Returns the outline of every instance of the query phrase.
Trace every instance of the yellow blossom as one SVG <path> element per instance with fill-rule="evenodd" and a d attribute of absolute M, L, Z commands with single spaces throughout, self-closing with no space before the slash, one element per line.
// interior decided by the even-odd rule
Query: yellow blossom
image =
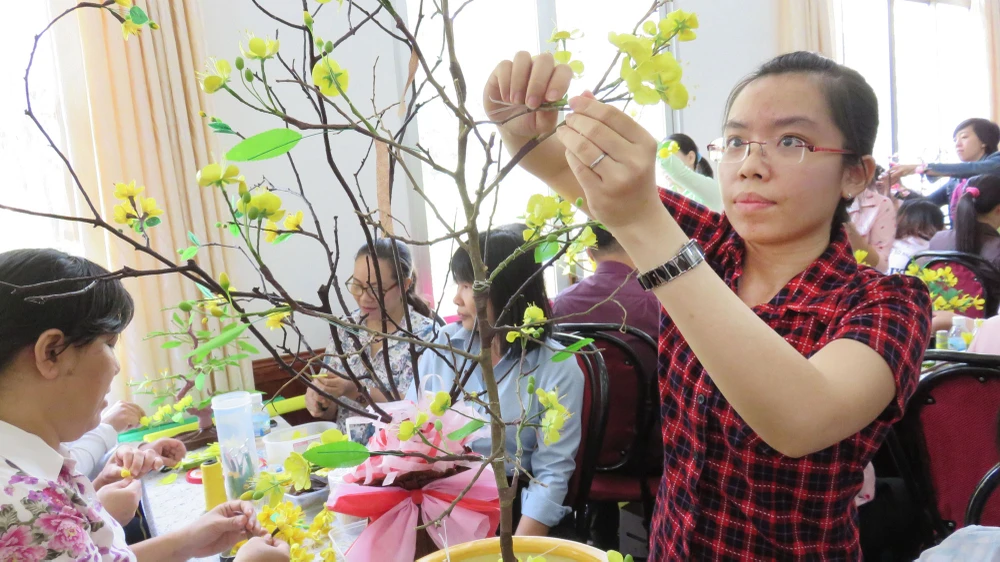
<path fill-rule="evenodd" d="M 151 418 L 147 416 L 144 416 L 140 418 L 140 425 L 143 427 L 147 427 L 149 426 L 151 422 Z"/>
<path fill-rule="evenodd" d="M 342 68 L 331 56 L 326 56 L 317 62 L 314 66 L 312 72 L 313 83 L 318 87 L 323 95 L 330 97 L 335 97 L 347 91 L 349 83 L 349 74 L 347 70 Z"/>
<path fill-rule="evenodd" d="M 346 441 L 348 440 L 348 436 L 336 429 L 331 429 L 324 431 L 321 435 L 321 443 L 324 444 Z"/>
<path fill-rule="evenodd" d="M 130 16 L 126 16 L 122 24 L 122 32 L 124 40 L 128 40 L 131 35 L 139 36 L 143 26 L 135 24 L 132 20 Z"/>
<path fill-rule="evenodd" d="M 199 186 L 204 187 L 213 186 L 222 187 L 229 184 L 238 183 L 243 180 L 239 173 L 239 168 L 235 165 L 223 162 L 209 164 L 200 170 L 197 174 L 196 179 Z"/>
<path fill-rule="evenodd" d="M 575 220 L 575 209 L 572 202 L 565 200 L 560 200 L 557 209 L 557 220 L 566 225 L 572 224 Z"/>
<path fill-rule="evenodd" d="M 525 224 L 530 228 L 537 228 L 542 226 L 549 220 L 556 217 L 559 211 L 559 203 L 555 197 L 541 194 L 534 194 L 528 200 L 525 219 Z"/>
<path fill-rule="evenodd" d="M 252 196 L 249 202 L 245 202 L 242 198 L 237 205 L 237 208 L 240 212 L 245 214 L 252 220 L 260 220 L 267 219 L 273 221 L 279 220 L 286 212 L 281 208 L 282 202 L 280 198 L 272 192 L 265 190 Z"/>
<path fill-rule="evenodd" d="M 547 320 L 542 309 L 532 303 L 525 309 L 522 326 L 518 331 L 509 331 L 506 336 L 506 340 L 511 343 L 520 337 L 530 337 L 537 338 L 541 337 L 544 332 L 543 327 L 537 325 L 542 324 Z"/>
<path fill-rule="evenodd" d="M 678 40 L 683 41 L 689 41 L 694 40 L 697 36 L 693 29 L 697 29 L 699 26 L 698 16 L 694 13 L 688 12 L 681 10 L 675 10 L 669 14 L 658 23 L 659 30 L 664 39 L 676 35 Z"/>
<path fill-rule="evenodd" d="M 127 224 L 131 226 L 137 217 L 137 214 L 130 202 L 126 201 L 113 207 L 113 221 L 118 224 Z"/>
<path fill-rule="evenodd" d="M 126 200 L 131 197 L 136 197 L 144 191 L 144 186 L 135 187 L 135 179 L 129 183 L 115 183 L 114 197 L 121 200 Z"/>
<path fill-rule="evenodd" d="M 274 221 L 268 220 L 263 228 L 265 241 L 268 243 L 273 243 L 276 239 L 278 235 L 278 225 Z"/>
<path fill-rule="evenodd" d="M 211 94 L 223 88 L 228 82 L 231 71 L 231 66 L 226 59 L 208 59 L 206 66 L 206 71 L 198 74 L 201 86 L 204 92 Z"/>
<path fill-rule="evenodd" d="M 310 473 L 311 475 L 310 464 L 300 453 L 292 452 L 286 459 L 283 465 L 285 472 L 291 476 L 293 488 L 297 491 L 311 489 Z"/>
<path fill-rule="evenodd" d="M 240 44 L 240 49 L 243 56 L 250 59 L 259 60 L 266 60 L 272 58 L 277 54 L 279 47 L 279 40 L 272 40 L 268 37 L 262 38 L 256 37 L 249 33 L 247 49 L 244 49 L 242 42 Z"/>
<path fill-rule="evenodd" d="M 136 199 L 140 202 L 141 208 L 144 218 L 155 217 L 163 214 L 163 210 L 159 208 L 154 198 L 144 198 L 140 197 Z"/>
<path fill-rule="evenodd" d="M 400 441 L 407 441 L 412 438 L 415 434 L 415 426 L 413 422 L 409 420 L 405 420 L 400 423 L 398 433 L 398 437 Z"/>
<path fill-rule="evenodd" d="M 435 395 L 430 407 L 431 413 L 437 416 L 442 416 L 451 405 L 451 397 L 449 393 L 444 391 L 438 391 Z"/>
<path fill-rule="evenodd" d="M 121 478 L 126 479 L 131 478 L 131 474 L 130 470 L 126 468 L 122 468 L 120 472 L 120 474 Z"/>
<path fill-rule="evenodd" d="M 282 322 L 286 317 L 290 316 L 290 312 L 280 312 L 274 313 L 267 315 L 266 320 L 266 325 L 269 329 L 274 330 L 278 329 L 282 326 Z"/>
<path fill-rule="evenodd" d="M 653 39 L 646 37 L 638 37 L 634 35 L 625 33 L 621 34 L 611 32 L 609 35 L 609 41 L 622 52 L 628 56 L 637 66 L 651 58 L 654 47 L 654 43 Z"/>
<path fill-rule="evenodd" d="M 579 237 L 575 241 L 576 245 L 582 248 L 592 247 L 597 245 L 597 241 L 596 236 L 591 227 L 588 225 L 583 230 Z"/>
<path fill-rule="evenodd" d="M 297 212 L 289 214 L 285 219 L 284 224 L 284 229 L 288 231 L 296 231 L 301 230 L 301 225 L 304 219 L 304 215 L 302 211 Z"/>
<path fill-rule="evenodd" d="M 864 265 L 868 265 L 865 260 L 868 256 L 868 252 L 862 249 L 854 250 L 854 257 L 857 263 Z"/>
<path fill-rule="evenodd" d="M 569 415 L 565 410 L 561 410 L 550 409 L 545 412 L 541 422 L 544 445 L 550 445 L 556 442 L 560 439 L 560 431 L 563 427 Z"/>
<path fill-rule="evenodd" d="M 321 551 L 319 555 L 321 562 L 337 562 L 337 558 L 336 553 L 332 547 L 327 547 Z"/>
<path fill-rule="evenodd" d="M 115 3 L 119 6 L 126 9 L 130 9 L 131 8 L 133 4 L 132 0 L 115 0 Z"/>
<path fill-rule="evenodd" d="M 297 542 L 290 544 L 290 551 L 289 562 L 313 562 L 313 556 L 310 550 L 306 547 Z"/>
<path fill-rule="evenodd" d="M 421 428 L 426 424 L 428 420 L 428 416 L 426 412 L 419 412 L 417 418 L 415 422 L 416 427 Z"/>

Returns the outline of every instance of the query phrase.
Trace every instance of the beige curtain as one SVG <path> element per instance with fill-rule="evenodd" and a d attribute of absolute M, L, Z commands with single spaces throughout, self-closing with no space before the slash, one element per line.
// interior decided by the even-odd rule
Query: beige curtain
<path fill-rule="evenodd" d="M 987 58 L 990 89 L 991 117 L 992 121 L 1000 123 L 1000 0 L 973 0 L 972 9 L 977 11 L 981 16 L 985 26 L 985 35 L 987 50 Z"/>
<path fill-rule="evenodd" d="M 173 259 L 178 259 L 177 249 L 189 246 L 187 232 L 193 232 L 202 242 L 223 241 L 222 232 L 215 226 L 226 208 L 218 189 L 199 188 L 194 180 L 198 170 L 220 152 L 199 111 L 211 112 L 195 77 L 204 64 L 202 21 L 195 0 L 148 0 L 141 3 L 160 30 L 143 29 L 141 36 L 123 40 L 120 22 L 104 11 L 93 9 L 77 10 L 78 21 L 64 21 L 54 32 L 64 104 L 65 132 L 74 165 L 89 195 L 106 218 L 112 214 L 114 183 L 133 180 L 146 187 L 145 196 L 154 197 L 165 212 L 163 223 L 152 230 L 152 249 Z M 136 314 L 120 345 L 122 372 L 111 391 L 114 398 L 148 402 L 149 397 L 135 396 L 127 383 L 165 372 L 172 374 L 188 372 L 184 348 L 161 350 L 162 340 L 144 341 L 147 333 L 169 329 L 172 313 L 161 309 L 201 296 L 193 283 L 176 274 L 127 280 L 126 285 L 138 304 Z M 146 270 L 163 266 L 106 233 L 87 228 L 82 234 L 88 257 L 113 270 L 125 265 Z M 217 373 L 205 391 L 253 388 L 253 379 L 249 359 L 239 368 Z M 216 249 L 202 249 L 196 258 L 200 265 L 217 277 L 235 257 Z M 85 216 L 90 211 L 75 188 L 71 191 L 77 214 Z M 70 0 L 50 0 L 53 14 L 73 4 Z"/>
<path fill-rule="evenodd" d="M 840 48 L 836 30 L 835 0 L 779 0 L 779 51 L 783 53 L 803 50 L 815 52 L 836 60 L 840 55 Z"/>

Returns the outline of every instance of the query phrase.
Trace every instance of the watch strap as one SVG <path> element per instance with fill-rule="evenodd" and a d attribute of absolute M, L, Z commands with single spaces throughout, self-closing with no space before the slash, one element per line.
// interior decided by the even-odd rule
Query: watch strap
<path fill-rule="evenodd" d="M 641 286 L 648 291 L 660 286 L 672 280 L 693 268 L 704 261 L 704 252 L 696 240 L 689 240 L 675 256 L 665 263 L 658 267 L 639 275 L 638 280 Z"/>

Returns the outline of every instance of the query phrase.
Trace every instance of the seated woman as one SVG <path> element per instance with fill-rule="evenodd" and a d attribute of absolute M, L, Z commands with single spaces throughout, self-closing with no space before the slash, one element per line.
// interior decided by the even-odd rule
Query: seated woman
<path fill-rule="evenodd" d="M 985 175 L 971 178 L 964 193 L 959 199 L 953 229 L 939 232 L 930 241 L 929 250 L 956 251 L 979 255 L 1000 267 L 1000 195 L 1000 175 Z"/>
<path fill-rule="evenodd" d="M 183 529 L 127 547 L 122 527 L 103 506 L 117 494 L 138 494 L 138 479 L 107 486 L 97 493 L 91 481 L 76 470 L 76 462 L 61 443 L 73 442 L 98 425 L 107 393 L 119 367 L 114 351 L 119 335 L 132 320 L 134 302 L 118 280 L 100 281 L 86 291 L 87 281 L 68 282 L 44 288 L 49 293 L 67 293 L 61 298 L 32 303 L 25 298 L 43 293 L 41 288 L 14 293 L 14 288 L 72 279 L 94 278 L 109 272 L 87 260 L 49 249 L 11 250 L 0 255 L 0 444 L 0 515 L 0 560 L 177 560 L 214 555 L 231 548 L 238 540 L 263 534 L 251 503 L 237 501 L 221 504 Z M 249 552 L 238 560 L 262 560 L 276 548 L 256 541 Z"/>
<path fill-rule="evenodd" d="M 346 283 L 347 289 L 360 307 L 345 320 L 352 324 L 362 324 L 371 331 L 405 335 L 423 340 L 431 339 L 434 326 L 431 308 L 416 292 L 416 279 L 411 252 L 405 244 L 385 238 L 375 240 L 374 251 L 367 245 L 362 246 L 356 254 L 353 274 Z M 356 337 L 339 326 L 326 351 L 329 356 L 349 354 L 346 364 L 339 358 L 326 360 L 335 372 L 313 380 L 318 387 L 347 404 L 359 409 L 365 409 L 364 398 L 357 386 L 342 374 L 347 368 L 362 381 L 372 399 L 377 402 L 391 401 L 370 378 L 375 375 L 389 391 L 394 384 L 401 398 L 412 384 L 415 359 L 411 357 L 411 344 L 399 340 L 376 337 L 370 332 L 360 331 Z M 336 421 L 342 430 L 352 412 L 309 388 L 306 393 L 307 410 L 316 418 Z M 372 254 L 378 261 L 382 282 L 382 291 L 380 296 Z M 389 366 L 393 383 L 387 377 L 383 346 L 388 346 Z"/>
<path fill-rule="evenodd" d="M 944 228 L 944 218 L 940 207 L 929 201 L 922 199 L 904 201 L 898 211 L 895 239 L 890 252 L 888 263 L 888 273 L 899 273 L 905 271 L 913 255 L 928 249 L 931 239 Z"/>
<path fill-rule="evenodd" d="M 517 339 L 509 343 L 503 333 L 497 333 L 492 343 L 494 371 L 500 395 L 501 415 L 506 422 L 518 419 L 522 416 L 521 404 L 528 404 L 528 373 L 536 378 L 536 388 L 559 393 L 561 403 L 571 414 L 561 431 L 559 440 L 547 445 L 535 430 L 521 431 L 520 442 L 523 453 L 519 462 L 534 478 L 521 494 L 520 520 L 516 528 L 517 535 L 544 535 L 572 511 L 562 505 L 575 467 L 575 457 L 581 438 L 580 414 L 582 406 L 584 382 L 583 375 L 576 361 L 552 362 L 553 355 L 563 347 L 551 339 L 551 326 L 547 324 L 538 340 Z M 532 305 L 541 308 L 547 318 L 552 316 L 542 276 L 537 274 L 519 295 L 518 290 L 540 267 L 529 252 L 516 257 L 502 269 L 491 284 L 487 309 L 491 325 L 516 325 L 521 323 L 526 309 Z M 480 337 L 476 329 L 476 308 L 472 286 L 474 278 L 473 267 L 468 253 L 461 249 L 453 255 L 450 267 L 457 287 L 454 299 L 461 322 L 445 326 L 434 342 L 479 353 Z M 467 372 L 461 360 L 436 351 L 425 353 L 420 359 L 419 370 L 424 391 L 449 390 L 455 382 L 457 372 Z M 493 230 L 480 236 L 480 245 L 488 271 L 492 272 L 523 243 L 523 237 L 509 230 Z M 485 394 L 481 368 L 477 366 L 463 389 L 467 394 Z M 510 456 L 518 450 L 516 426 L 508 426 L 505 445 Z M 491 453 L 491 439 L 485 438 L 472 443 L 474 451 L 486 455 Z M 537 398 L 525 416 L 537 416 L 541 410 Z M 419 389 L 412 386 L 406 398 L 416 401 Z M 496 317 L 510 303 L 509 311 L 500 318 Z M 513 471 L 512 465 L 508 463 L 508 474 Z"/>
<path fill-rule="evenodd" d="M 986 174 L 1000 174 L 1000 153 L 997 148 L 1000 143 L 1000 126 L 986 119 L 974 118 L 962 122 L 955 128 L 954 135 L 956 153 L 961 162 L 952 164 L 933 163 L 924 165 L 902 165 L 892 168 L 889 173 L 890 183 L 895 185 L 901 177 L 917 173 L 933 178 L 940 177 L 950 177 L 949 181 L 928 196 L 927 199 L 940 206 L 949 205 L 949 214 L 954 222 L 958 200 L 968 179 L 974 176 Z"/>
<path fill-rule="evenodd" d="M 691 137 L 682 133 L 677 133 L 668 137 L 668 141 L 673 141 L 677 143 L 679 148 L 678 152 L 666 158 L 659 159 L 660 165 L 671 182 L 676 186 L 695 197 L 712 210 L 721 210 L 723 206 L 718 182 L 714 178 L 714 173 L 707 159 L 700 154 L 696 144 Z"/>
<path fill-rule="evenodd" d="M 864 251 L 867 255 L 864 261 L 868 265 L 884 272 L 888 271 L 888 260 L 890 251 L 893 244 L 896 227 L 896 209 L 891 198 L 878 192 L 877 181 L 873 179 L 870 185 L 856 197 L 848 208 L 850 220 L 847 224 L 849 239 L 853 249 Z M 881 167 L 876 167 L 875 178 L 879 177 L 882 171 Z"/>

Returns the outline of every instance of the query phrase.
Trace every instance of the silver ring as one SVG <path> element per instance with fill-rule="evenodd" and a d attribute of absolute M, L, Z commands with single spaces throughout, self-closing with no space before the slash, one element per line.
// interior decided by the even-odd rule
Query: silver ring
<path fill-rule="evenodd" d="M 596 158 L 592 164 L 591 163 L 589 167 L 592 171 L 607 155 L 607 153 L 602 152 L 601 155 Z"/>

